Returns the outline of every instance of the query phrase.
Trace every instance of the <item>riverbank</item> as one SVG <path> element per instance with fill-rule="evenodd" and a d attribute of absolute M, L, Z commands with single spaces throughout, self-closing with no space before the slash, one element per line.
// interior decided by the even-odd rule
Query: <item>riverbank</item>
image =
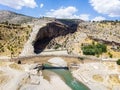
<path fill-rule="evenodd" d="M 42 58 L 38 57 L 33 57 L 35 58 L 30 58 L 26 60 L 20 65 L 12 64 L 15 62 L 8 62 L 0 61 L 0 89 L 3 90 L 8 90 L 8 88 L 12 87 L 12 90 L 16 90 L 16 88 L 24 88 L 19 90 L 32 88 L 32 90 L 37 90 L 38 87 L 42 89 L 40 90 L 44 90 L 44 87 L 46 87 L 45 90 L 51 90 L 55 90 L 55 88 L 60 88 L 60 90 L 70 90 L 69 86 L 67 86 L 65 82 L 58 76 L 53 74 L 48 78 L 46 78 L 44 74 L 41 71 L 41 74 L 36 72 L 33 68 L 39 63 L 45 63 L 54 57 L 46 57 Z M 119 90 L 120 86 L 120 66 L 117 65 L 116 62 L 111 62 L 107 61 L 101 62 L 96 60 L 92 60 L 86 59 L 84 62 L 80 60 L 77 58 L 57 57 L 58 58 L 54 58 L 52 62 L 50 63 L 56 62 L 53 64 L 60 63 L 56 65 L 62 66 L 61 65 L 63 64 L 66 65 L 65 61 L 67 64 L 70 63 L 75 63 L 79 64 L 79 68 L 76 70 L 72 70 L 72 75 L 79 81 L 83 83 L 88 86 L 91 90 Z M 54 86 L 55 83 L 58 84 L 59 80 L 61 82 L 60 84 L 64 86 L 60 87 L 62 86 Z M 61 59 L 61 63 L 55 60 L 54 59 L 60 59 L 60 58 L 64 60 L 65 62 L 63 62 Z M 57 80 L 55 79 L 56 77 L 57 79 Z M 15 84 L 13 83 L 14 81 L 15 83 Z M 7 84 L 8 87 L 6 87 Z M 63 74 L 62 76 L 64 76 Z M 52 79 L 52 83 L 51 81 Z M 52 84 L 53 82 L 54 84 Z M 35 83 L 36 82 L 38 83 Z M 22 83 L 24 84 L 21 84 Z M 66 89 L 67 88 L 69 89 Z"/>
<path fill-rule="evenodd" d="M 86 85 L 82 84 L 84 83 L 79 82 L 74 78 L 69 70 L 63 69 L 58 69 L 60 70 L 56 69 L 51 69 L 50 71 L 54 72 L 55 73 L 61 77 L 64 81 L 66 84 L 67 85 L 73 90 L 89 90 L 88 86 L 87 88 Z M 67 66 L 67 64 L 64 59 L 63 59 L 59 57 L 55 57 L 53 58 L 48 60 L 48 62 L 51 64 L 48 64 L 44 65 L 48 67 L 49 66 L 50 68 L 51 65 L 57 67 L 63 67 Z"/>
<path fill-rule="evenodd" d="M 25 64 L 19 65 L 12 62 L 0 62 L 0 90 L 9 90 L 7 89 L 14 90 L 56 90 L 57 87 L 57 90 L 71 90 L 70 87 L 65 84 L 65 83 L 57 74 L 53 73 L 49 76 L 50 80 L 45 79 L 44 75 L 43 75 L 41 70 L 38 74 L 37 71 L 33 69 L 37 64 Z"/>
<path fill-rule="evenodd" d="M 80 64 L 80 65 L 79 69 L 76 70 L 72 72 L 73 76 L 78 80 L 81 82 L 82 82 L 86 85 L 92 90 L 119 90 L 120 88 L 120 66 L 119 66 L 114 62 L 101 62 L 103 63 L 97 62 L 90 62 L 92 63 L 88 63 Z"/>

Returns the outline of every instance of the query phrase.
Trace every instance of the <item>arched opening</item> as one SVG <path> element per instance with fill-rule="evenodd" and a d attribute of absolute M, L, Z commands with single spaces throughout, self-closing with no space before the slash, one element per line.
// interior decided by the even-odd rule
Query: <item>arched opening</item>
<path fill-rule="evenodd" d="M 77 29 L 77 24 L 72 25 L 72 23 L 70 26 L 62 23 L 54 22 L 50 22 L 52 23 L 49 23 L 45 26 L 40 29 L 36 37 L 36 39 L 33 44 L 34 48 L 34 52 L 37 54 L 41 53 L 46 47 L 52 39 L 53 39 L 60 36 L 64 36 L 70 33 L 74 33 Z"/>

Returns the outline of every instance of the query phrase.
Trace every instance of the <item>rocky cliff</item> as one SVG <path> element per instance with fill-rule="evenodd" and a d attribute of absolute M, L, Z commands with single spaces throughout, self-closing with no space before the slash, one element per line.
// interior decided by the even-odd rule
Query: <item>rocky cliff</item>
<path fill-rule="evenodd" d="M 72 28 L 68 25 L 61 23 L 60 23 L 56 21 L 54 22 L 48 23 L 47 25 L 41 28 L 40 29 L 38 33 L 34 42 L 34 47 L 35 53 L 40 53 L 42 51 L 49 45 L 50 41 L 58 37 L 64 36 L 64 37 L 69 34 L 74 33 L 76 30 L 77 32 L 77 24 L 73 26 L 72 27 Z"/>
<path fill-rule="evenodd" d="M 97 41 L 101 41 L 106 43 L 107 44 L 112 44 L 113 43 L 117 45 L 120 45 L 120 22 L 110 21 L 112 22 L 108 21 L 110 22 L 105 21 L 107 22 L 90 22 L 92 23 L 88 22 L 89 23 L 85 22 L 84 24 L 84 22 L 80 24 L 79 25 L 79 30 L 82 32 L 86 33 L 88 36 L 89 37 L 92 39 L 96 40 Z"/>

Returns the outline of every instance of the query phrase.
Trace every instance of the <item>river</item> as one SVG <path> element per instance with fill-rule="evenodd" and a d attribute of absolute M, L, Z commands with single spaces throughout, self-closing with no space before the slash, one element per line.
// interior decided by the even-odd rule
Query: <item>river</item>
<path fill-rule="evenodd" d="M 54 72 L 61 77 L 66 84 L 73 90 L 91 90 L 89 88 L 80 82 L 78 81 L 74 78 L 69 70 L 61 69 L 48 69 L 53 72 Z M 51 65 L 45 64 L 45 66 L 49 66 Z"/>

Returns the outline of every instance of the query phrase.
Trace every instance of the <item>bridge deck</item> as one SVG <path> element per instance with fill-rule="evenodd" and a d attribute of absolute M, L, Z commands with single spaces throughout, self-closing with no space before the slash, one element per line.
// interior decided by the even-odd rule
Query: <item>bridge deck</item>
<path fill-rule="evenodd" d="M 47 67 L 43 66 L 43 69 L 64 69 L 69 70 L 69 68 L 67 67 Z"/>
<path fill-rule="evenodd" d="M 49 66 L 40 65 L 40 66 L 35 67 L 34 69 L 42 70 L 47 69 L 64 69 L 69 70 L 69 67 L 65 66 L 67 67 L 61 67 Z"/>

